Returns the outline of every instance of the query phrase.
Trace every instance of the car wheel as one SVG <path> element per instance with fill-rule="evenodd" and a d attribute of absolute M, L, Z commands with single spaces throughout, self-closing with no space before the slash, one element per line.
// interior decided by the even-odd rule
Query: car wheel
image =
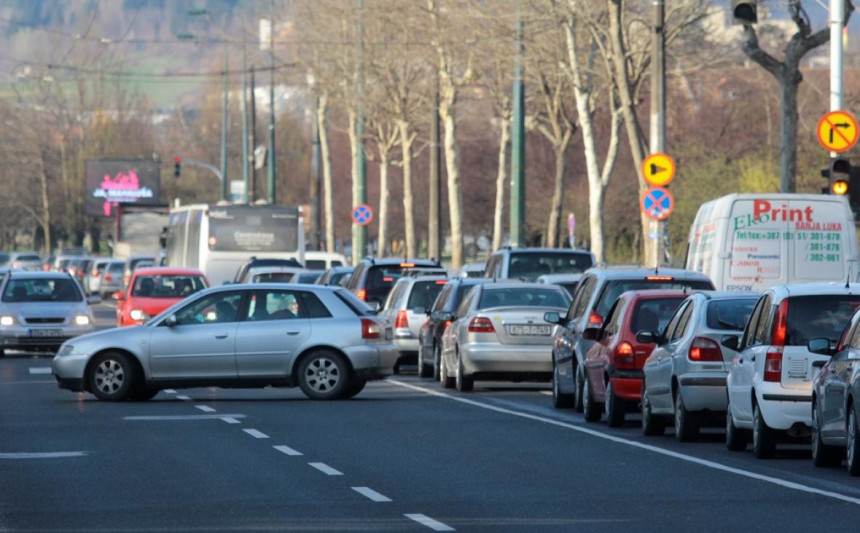
<path fill-rule="evenodd" d="M 118 352 L 107 352 L 96 357 L 89 367 L 87 378 L 89 389 L 99 400 L 108 401 L 121 401 L 129 397 L 136 380 L 135 371 L 129 359 L 125 354 Z"/>
<path fill-rule="evenodd" d="M 768 426 L 764 420 L 759 406 L 755 404 L 753 418 L 753 451 L 756 458 L 763 459 L 772 458 L 775 452 L 776 444 L 774 430 Z"/>
<path fill-rule="evenodd" d="M 610 427 L 621 427 L 624 423 L 626 411 L 626 404 L 625 400 L 618 398 L 613 389 L 611 381 L 608 381 L 606 388 L 606 392 L 604 410 L 607 415 L 607 420 Z"/>
<path fill-rule="evenodd" d="M 729 451 L 742 451 L 746 449 L 749 439 L 747 430 L 741 429 L 735 426 L 732 414 L 731 404 L 727 404 L 726 421 L 726 436 L 725 440 L 726 446 Z"/>
<path fill-rule="evenodd" d="M 446 389 L 450 389 L 454 387 L 454 379 L 448 376 L 447 365 L 444 355 L 440 359 L 440 383 L 442 387 Z"/>
<path fill-rule="evenodd" d="M 676 391 L 675 406 L 674 422 L 676 438 L 679 442 L 688 442 L 696 440 L 699 434 L 699 424 L 698 417 L 694 414 L 686 410 L 680 390 Z"/>
<path fill-rule="evenodd" d="M 821 438 L 820 424 L 821 422 L 818 412 L 817 404 L 813 403 L 812 410 L 812 454 L 813 464 L 817 467 L 830 467 L 837 466 L 841 463 L 841 459 L 838 448 L 824 444 Z"/>
<path fill-rule="evenodd" d="M 151 388 L 144 386 L 139 386 L 130 392 L 128 396 L 129 400 L 136 401 L 147 401 L 151 399 L 157 395 L 161 390 L 156 388 Z"/>
<path fill-rule="evenodd" d="M 463 367 L 462 361 L 458 355 L 458 364 L 455 376 L 456 389 L 461 392 L 468 392 L 473 390 L 474 382 L 473 377 L 465 375 L 465 371 Z"/>
<path fill-rule="evenodd" d="M 440 349 L 438 345 L 434 345 L 434 349 L 433 378 L 435 380 L 440 380 L 441 356 Z"/>
<path fill-rule="evenodd" d="M 583 409 L 585 420 L 591 422 L 598 422 L 601 416 L 600 405 L 595 402 L 593 396 L 589 379 L 586 379 L 584 384 L 583 399 Z"/>
<path fill-rule="evenodd" d="M 665 432 L 666 421 L 663 417 L 659 417 L 653 414 L 652 411 L 649 397 L 643 383 L 643 390 L 642 405 L 641 409 L 642 413 L 642 430 L 644 435 L 649 436 L 662 436 Z"/>
<path fill-rule="evenodd" d="M 367 383 L 366 379 L 354 377 L 352 380 L 344 397 L 345 398 L 352 398 L 359 394 L 365 387 Z"/>
<path fill-rule="evenodd" d="M 584 408 L 584 396 L 585 378 L 584 373 L 580 372 L 580 368 L 578 364 L 574 370 L 574 382 L 575 386 L 573 407 L 575 411 L 583 412 Z"/>
<path fill-rule="evenodd" d="M 425 364 L 423 355 L 424 349 L 419 346 L 418 361 L 418 376 L 421 378 L 427 378 L 432 376 L 433 370 L 429 365 Z"/>
<path fill-rule="evenodd" d="M 560 392 L 559 381 L 560 376 L 558 367 L 554 362 L 553 366 L 552 385 L 552 396 L 553 406 L 558 409 L 571 407 L 573 405 L 574 395 Z"/>
<path fill-rule="evenodd" d="M 314 400 L 333 400 L 342 398 L 348 393 L 351 382 L 348 368 L 341 355 L 327 350 L 318 350 L 303 358 L 298 368 L 298 383 L 305 395 Z"/>
<path fill-rule="evenodd" d="M 854 405 L 850 404 L 848 410 L 847 445 L 847 470 L 851 476 L 856 476 L 860 475 L 860 453 L 858 439 L 858 424 L 856 415 Z"/>

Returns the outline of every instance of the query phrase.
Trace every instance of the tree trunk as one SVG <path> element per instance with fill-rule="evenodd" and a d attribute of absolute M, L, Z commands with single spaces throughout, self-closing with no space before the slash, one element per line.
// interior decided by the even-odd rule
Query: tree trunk
<path fill-rule="evenodd" d="M 351 205 L 356 206 L 361 203 L 359 181 L 359 172 L 358 163 L 360 158 L 359 149 L 359 141 L 357 128 L 358 122 L 358 116 L 356 111 L 351 109 L 348 113 L 348 133 L 350 146 L 351 162 L 352 192 L 352 200 Z M 367 252 L 358 248 L 358 238 L 361 227 L 354 223 L 352 225 L 352 256 L 353 264 L 357 264 L 364 257 Z"/>
<path fill-rule="evenodd" d="M 333 203 L 332 174 L 332 170 L 331 157 L 326 119 L 328 94 L 322 93 L 319 98 L 317 117 L 320 142 L 320 150 L 323 176 L 324 194 L 325 220 L 326 242 L 326 251 L 330 253 L 335 252 L 335 233 Z"/>
<path fill-rule="evenodd" d="M 548 222 L 545 245 L 548 247 L 554 247 L 558 246 L 559 238 L 559 227 L 561 216 L 564 185 L 564 178 L 566 174 L 566 150 L 569 143 L 570 136 L 570 130 L 564 134 L 563 144 L 555 146 L 555 176 L 554 189 Z"/>
<path fill-rule="evenodd" d="M 412 158 L 412 144 L 415 139 L 410 137 L 409 124 L 404 120 L 398 120 L 397 124 L 400 136 L 400 142 L 402 150 L 403 172 L 403 195 L 404 217 L 404 226 L 406 246 L 406 256 L 411 258 L 418 257 L 418 252 L 416 245 L 414 214 L 414 199 L 411 164 Z"/>
<path fill-rule="evenodd" d="M 492 248 L 487 252 L 491 253 L 501 247 L 503 229 L 502 229 L 504 206 L 504 194 L 506 187 L 506 159 L 507 147 L 510 139 L 511 125 L 511 121 L 510 116 L 505 115 L 502 120 L 499 144 L 497 174 L 493 234 L 493 241 Z"/>
<path fill-rule="evenodd" d="M 459 156 L 459 149 L 456 139 L 456 123 L 452 107 L 442 105 L 440 111 L 444 126 L 444 146 L 446 161 L 449 212 L 452 249 L 451 250 L 451 263 L 453 268 L 460 268 L 463 264 L 464 248 L 462 230 L 462 197 L 460 191 Z"/>
<path fill-rule="evenodd" d="M 379 150 L 380 160 L 379 164 L 380 168 L 380 194 L 378 224 L 378 239 L 377 256 L 384 257 L 388 237 L 387 233 L 388 219 L 388 206 L 390 195 L 388 184 L 388 177 L 389 159 L 388 150 L 380 145 Z"/>
<path fill-rule="evenodd" d="M 780 82 L 781 112 L 782 117 L 780 143 L 780 192 L 796 192 L 797 157 L 797 126 L 798 122 L 797 99 L 798 86 L 802 78 L 796 67 L 787 67 Z"/>
<path fill-rule="evenodd" d="M 39 222 L 43 230 L 45 242 L 43 251 L 45 255 L 49 255 L 51 250 L 51 205 L 48 193 L 48 181 L 45 168 L 44 151 L 40 155 L 39 164 L 40 168 L 39 175 L 42 209 L 42 213 Z"/>

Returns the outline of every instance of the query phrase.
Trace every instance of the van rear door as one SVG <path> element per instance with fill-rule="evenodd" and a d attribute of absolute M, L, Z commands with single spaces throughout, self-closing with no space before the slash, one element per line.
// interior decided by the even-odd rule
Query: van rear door
<path fill-rule="evenodd" d="M 788 281 L 788 253 L 787 236 L 791 215 L 789 202 L 781 200 L 761 199 L 738 199 L 733 203 L 728 229 L 728 247 L 731 253 L 728 268 L 728 275 L 723 284 L 727 290 L 744 291 L 761 291 L 768 287 Z"/>
<path fill-rule="evenodd" d="M 854 243 L 847 240 L 853 239 L 854 229 L 853 219 L 849 216 L 844 203 L 841 199 L 792 200 L 788 201 L 790 212 L 802 214 L 802 220 L 791 220 L 789 232 L 792 236 L 792 273 L 791 281 L 845 281 L 848 274 L 848 261 L 853 258 Z"/>

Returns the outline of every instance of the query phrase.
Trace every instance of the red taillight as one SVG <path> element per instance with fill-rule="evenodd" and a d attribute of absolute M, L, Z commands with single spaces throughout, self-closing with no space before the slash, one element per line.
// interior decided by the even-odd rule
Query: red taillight
<path fill-rule="evenodd" d="M 588 319 L 588 323 L 592 325 L 601 325 L 603 320 L 602 317 L 592 310 L 590 314 Z"/>
<path fill-rule="evenodd" d="M 452 321 L 450 320 L 446 320 L 443 325 L 442 332 L 444 333 L 447 329 L 452 323 Z"/>
<path fill-rule="evenodd" d="M 112 281 L 112 277 L 111 274 L 107 273 L 104 278 L 105 281 L 110 282 Z"/>
<path fill-rule="evenodd" d="M 767 351 L 764 366 L 764 381 L 769 382 L 781 382 L 783 347 L 775 347 L 775 348 L 771 348 Z"/>
<path fill-rule="evenodd" d="M 94 277 L 98 277 L 100 273 L 99 272 L 97 269 L 93 269 L 91 272 L 91 276 Z"/>
<path fill-rule="evenodd" d="M 362 329 L 362 339 L 377 339 L 381 338 L 381 328 L 379 324 L 371 319 L 365 318 L 361 319 Z"/>
<path fill-rule="evenodd" d="M 492 323 L 489 318 L 483 317 L 474 317 L 470 322 L 468 328 L 468 332 L 475 333 L 494 333 L 495 331 Z"/>
<path fill-rule="evenodd" d="M 691 361 L 702 362 L 723 362 L 721 350 L 718 344 L 711 339 L 701 337 L 697 337 L 693 341 L 688 352 L 688 357 Z"/>
<path fill-rule="evenodd" d="M 366 294 L 367 294 L 365 289 L 359 289 L 357 293 L 357 296 L 360 300 L 365 301 L 366 301 Z"/>
<path fill-rule="evenodd" d="M 772 340 L 771 345 L 774 346 L 781 347 L 785 346 L 786 339 L 788 304 L 788 300 L 786 299 L 781 302 L 779 306 L 775 322 L 774 323 L 772 334 Z"/>
<path fill-rule="evenodd" d="M 618 344 L 615 349 L 614 356 L 614 365 L 619 368 L 627 368 L 635 366 L 634 351 L 633 346 L 625 341 Z"/>
<path fill-rule="evenodd" d="M 397 314 L 394 325 L 395 329 L 403 329 L 408 328 L 408 324 L 407 313 L 405 310 L 400 310 Z"/>

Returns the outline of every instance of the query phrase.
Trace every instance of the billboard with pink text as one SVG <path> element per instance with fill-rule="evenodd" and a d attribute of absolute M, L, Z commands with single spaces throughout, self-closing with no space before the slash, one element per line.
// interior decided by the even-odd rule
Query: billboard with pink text
<path fill-rule="evenodd" d="M 85 209 L 87 214 L 114 217 L 117 204 L 159 205 L 159 189 L 160 179 L 158 162 L 148 159 L 88 159 L 86 163 Z"/>

